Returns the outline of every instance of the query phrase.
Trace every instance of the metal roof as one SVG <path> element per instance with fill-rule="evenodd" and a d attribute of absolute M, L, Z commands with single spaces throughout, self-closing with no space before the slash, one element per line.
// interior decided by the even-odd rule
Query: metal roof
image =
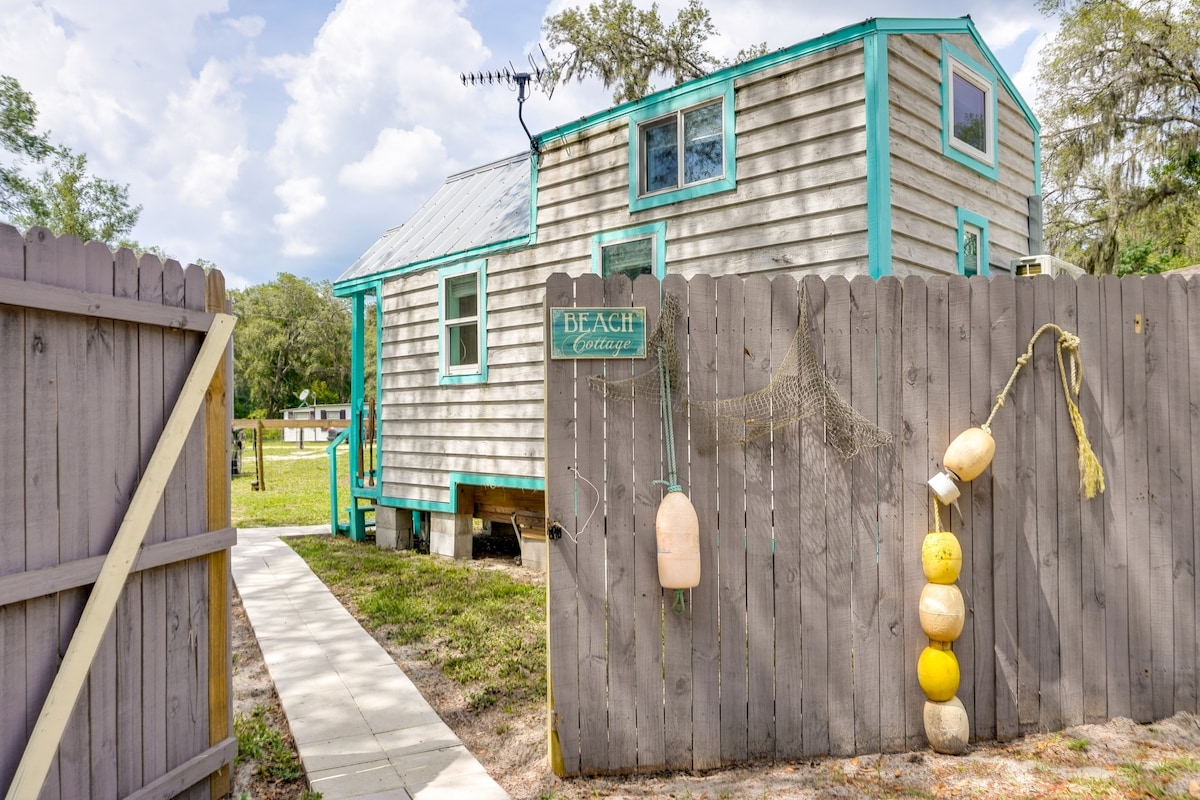
<path fill-rule="evenodd" d="M 514 239 L 530 234 L 530 163 L 526 153 L 450 176 L 436 193 L 405 223 L 388 230 L 337 279 L 338 283 L 400 269 L 404 267 Z"/>

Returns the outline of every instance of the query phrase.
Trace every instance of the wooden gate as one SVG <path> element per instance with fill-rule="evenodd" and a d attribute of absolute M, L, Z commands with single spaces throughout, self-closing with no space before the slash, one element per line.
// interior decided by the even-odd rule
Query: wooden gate
<path fill-rule="evenodd" d="M 820 414 L 747 444 L 705 448 L 677 414 L 679 481 L 698 509 L 703 577 L 679 616 L 657 583 L 653 522 L 664 475 L 660 413 L 655 402 L 606 399 L 589 387 L 588 376 L 620 377 L 653 369 L 654 361 L 547 360 L 547 518 L 564 532 L 550 543 L 551 763 L 560 774 L 708 767 L 749 759 L 896 751 L 925 745 L 916 660 L 927 641 L 918 621 L 922 539 L 933 527 L 928 481 L 953 435 L 984 420 L 1036 327 L 1051 320 L 1080 335 L 1083 367 L 1082 416 L 1107 477 L 1107 491 L 1094 501 L 1080 498 L 1076 443 L 1062 395 L 1052 336 L 1043 337 L 994 423 L 997 457 L 947 516 L 964 549 L 960 588 L 968 609 L 966 628 L 954 645 L 973 739 L 990 740 L 1122 716 L 1147 721 L 1197 709 L 1196 563 L 1200 522 L 1200 287 L 1181 278 L 1037 278 L 805 278 L 813 343 L 841 397 L 893 436 L 894 443 L 845 461 L 825 441 Z M 676 326 L 685 392 L 694 399 L 732 398 L 765 387 L 797 329 L 799 289 L 793 278 L 666 277 L 661 289 L 679 299 L 688 323 Z M 653 327 L 660 302 L 657 280 L 554 276 L 547 283 L 547 307 L 646 306 Z"/>
<path fill-rule="evenodd" d="M 229 768 L 236 751 L 231 722 L 229 551 L 237 533 L 229 526 L 229 491 L 228 318 L 221 273 L 142 256 L 31 228 L 25 235 L 0 224 L 0 641 L 0 784 L 11 798 L 220 798 L 229 792 Z"/>

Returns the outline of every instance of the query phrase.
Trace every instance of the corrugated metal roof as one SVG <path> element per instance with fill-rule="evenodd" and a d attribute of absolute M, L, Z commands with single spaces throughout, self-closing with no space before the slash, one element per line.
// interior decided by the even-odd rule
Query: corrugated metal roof
<path fill-rule="evenodd" d="M 448 177 L 443 185 L 406 223 L 388 230 L 335 281 L 342 282 L 387 272 L 410 265 L 510 240 L 530 233 L 530 177 L 529 154 L 522 154 Z"/>

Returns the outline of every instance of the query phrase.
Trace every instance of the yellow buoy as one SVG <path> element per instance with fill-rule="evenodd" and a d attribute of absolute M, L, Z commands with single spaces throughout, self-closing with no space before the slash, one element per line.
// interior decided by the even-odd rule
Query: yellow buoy
<path fill-rule="evenodd" d="M 917 671 L 919 684 L 929 700 L 937 702 L 946 702 L 956 695 L 960 679 L 959 666 L 955 655 L 948 645 L 930 641 L 930 646 L 923 650 L 918 660 Z"/>
<path fill-rule="evenodd" d="M 930 640 L 941 642 L 951 642 L 957 639 L 961 633 L 965 622 L 965 604 L 958 586 L 932 583 L 928 583 L 922 591 L 919 602 L 919 618 L 923 630 Z"/>
<path fill-rule="evenodd" d="M 944 467 L 962 481 L 969 482 L 983 472 L 991 462 L 995 451 L 995 442 L 992 436 L 981 428 L 973 427 L 962 432 L 951 442 L 944 455 L 943 460 Z"/>
<path fill-rule="evenodd" d="M 957 537 L 951 532 L 938 531 L 928 533 L 923 542 L 922 549 L 922 565 L 926 580 L 936 584 L 952 584 L 957 580 L 961 570 L 962 560 L 962 550 Z"/>
<path fill-rule="evenodd" d="M 969 740 L 969 722 L 967 713 L 961 701 L 955 696 L 944 702 L 926 701 L 924 708 L 923 719 L 928 742 L 934 751 L 946 754 L 957 755 L 966 751 Z"/>
<path fill-rule="evenodd" d="M 698 519 L 695 509 L 686 495 L 678 491 L 667 492 L 661 503 L 656 516 L 657 562 L 661 587 L 672 589 L 686 589 L 696 587 L 700 581 L 700 561 Z"/>

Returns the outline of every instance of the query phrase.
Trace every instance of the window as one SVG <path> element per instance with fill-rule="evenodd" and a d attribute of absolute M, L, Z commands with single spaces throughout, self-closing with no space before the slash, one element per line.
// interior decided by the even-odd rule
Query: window
<path fill-rule="evenodd" d="M 968 276 L 989 274 L 988 257 L 988 221 L 984 218 L 960 207 L 957 211 L 958 221 L 957 254 L 957 270 L 959 274 Z"/>
<path fill-rule="evenodd" d="M 439 270 L 439 315 L 440 383 L 486 382 L 486 274 L 483 262 L 472 262 Z"/>
<path fill-rule="evenodd" d="M 593 271 L 605 278 L 618 273 L 627 275 L 631 281 L 641 274 L 652 274 L 661 279 L 665 272 L 665 221 L 633 228 L 599 234 L 592 237 L 592 251 Z"/>
<path fill-rule="evenodd" d="M 630 115 L 630 205 L 631 212 L 735 188 L 732 81 L 726 80 L 639 108 Z"/>
<path fill-rule="evenodd" d="M 943 68 L 942 100 L 943 104 L 942 125 L 943 152 L 948 157 L 994 179 L 998 179 L 998 160 L 996 76 L 993 72 L 980 65 L 949 43 L 943 40 L 942 64 Z"/>

